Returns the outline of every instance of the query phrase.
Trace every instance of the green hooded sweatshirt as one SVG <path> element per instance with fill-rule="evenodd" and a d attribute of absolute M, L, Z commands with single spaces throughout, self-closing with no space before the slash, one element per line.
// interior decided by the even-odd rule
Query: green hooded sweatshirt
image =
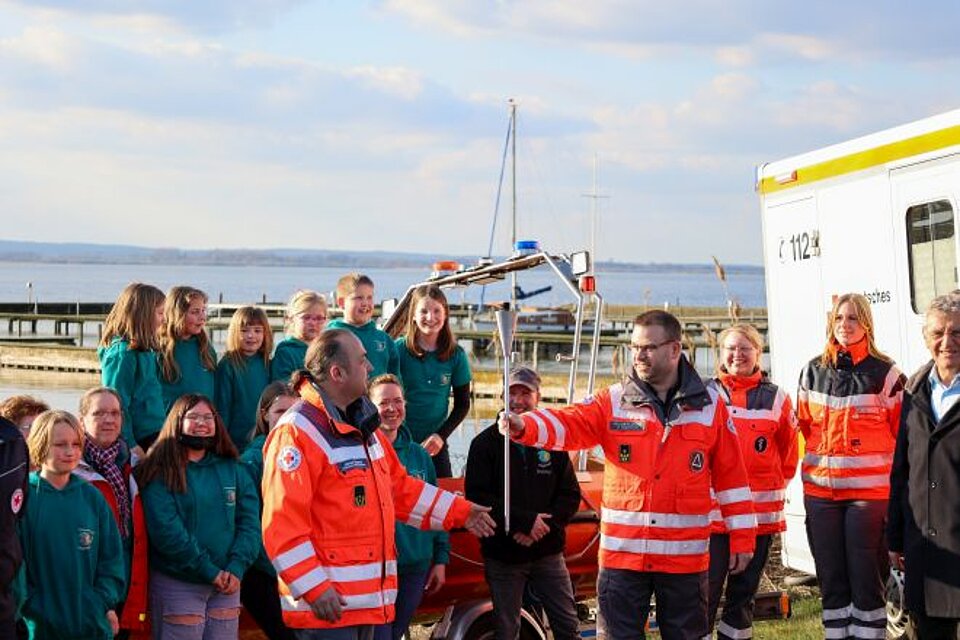
<path fill-rule="evenodd" d="M 222 569 L 238 577 L 242 576 L 255 558 L 260 547 L 260 527 L 257 495 L 249 476 L 239 461 L 209 453 L 199 461 L 187 463 L 186 474 L 187 492 L 174 494 L 159 478 L 142 487 L 142 497 L 150 545 L 150 568 L 182 581 L 200 584 L 210 584 Z"/>
<path fill-rule="evenodd" d="M 120 535 L 110 508 L 101 493 L 87 482 L 72 475 L 64 489 L 57 490 L 35 472 L 30 474 L 25 516 L 20 524 L 20 537 L 25 559 L 25 600 L 21 609 L 32 638 L 47 640 L 109 640 L 113 637 L 106 615 L 126 596 L 126 572 Z"/>
<path fill-rule="evenodd" d="M 426 571 L 434 564 L 448 564 L 450 548 L 449 535 L 444 531 L 424 531 L 398 522 L 395 526 L 395 536 L 399 574 Z M 431 457 L 421 445 L 412 441 L 411 436 L 405 425 L 401 425 L 393 445 L 399 459 L 409 474 L 433 485 L 437 485 L 436 472 Z"/>
<path fill-rule="evenodd" d="M 204 368 L 199 346 L 199 341 L 195 335 L 185 339 L 178 339 L 174 346 L 174 358 L 180 369 L 179 378 L 173 381 L 165 380 L 161 371 L 160 376 L 165 410 L 168 412 L 176 400 L 181 396 L 188 393 L 201 394 L 213 401 L 215 394 L 215 371 Z M 216 362 L 216 353 L 213 347 L 209 346 L 209 352 L 214 363 Z"/>
<path fill-rule="evenodd" d="M 260 395 L 269 383 L 269 372 L 262 355 L 258 353 L 250 356 L 241 356 L 242 364 L 238 364 L 226 354 L 219 362 L 216 373 L 216 391 L 215 404 L 234 444 L 240 452 L 244 451 L 250 441 L 255 424 Z"/>
<path fill-rule="evenodd" d="M 395 342 L 388 334 L 377 327 L 376 323 L 372 320 L 361 326 L 353 325 L 340 318 L 329 321 L 327 328 L 341 328 L 350 330 L 362 343 L 366 351 L 366 357 L 373 367 L 367 378 L 371 379 L 382 374 L 388 373 L 393 374 L 399 378 L 400 374 L 398 353 Z"/>
<path fill-rule="evenodd" d="M 291 374 L 296 370 L 304 368 L 304 362 L 308 346 L 305 342 L 289 335 L 279 342 L 276 346 L 271 364 L 271 381 L 281 380 L 288 383 Z"/>
<path fill-rule="evenodd" d="M 123 414 L 122 437 L 130 448 L 137 446 L 137 442 L 159 433 L 166 416 L 156 352 L 152 350 L 141 351 L 131 349 L 128 341 L 115 336 L 108 347 L 98 347 L 97 352 L 101 367 L 101 378 L 102 384 L 115 390 L 120 397 Z"/>
<path fill-rule="evenodd" d="M 264 465 L 263 458 L 263 449 L 266 439 L 266 435 L 258 434 L 251 441 L 241 457 L 244 467 L 249 473 L 256 488 L 261 501 L 260 509 L 262 515 L 262 498 L 260 490 L 262 482 Z M 269 575 L 276 575 L 276 572 L 263 547 L 261 538 L 259 554 L 252 566 Z"/>

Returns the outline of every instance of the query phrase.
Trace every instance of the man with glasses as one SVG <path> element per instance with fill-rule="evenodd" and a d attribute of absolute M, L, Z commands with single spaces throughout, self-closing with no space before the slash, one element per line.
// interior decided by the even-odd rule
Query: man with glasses
<path fill-rule="evenodd" d="M 707 578 L 711 501 L 714 492 L 730 536 L 732 573 L 744 570 L 752 556 L 756 524 L 751 495 L 737 437 L 723 402 L 704 383 L 682 353 L 680 323 L 672 314 L 654 309 L 635 318 L 631 341 L 633 368 L 626 380 L 572 406 L 510 415 L 504 422 L 513 438 L 526 445 L 556 450 L 578 450 L 601 446 L 606 456 L 599 560 L 598 596 L 603 627 L 611 640 L 643 639 L 652 596 L 656 596 L 658 624 L 664 640 L 692 640 L 707 637 Z"/>
<path fill-rule="evenodd" d="M 956 638 L 960 624 L 960 516 L 956 506 L 960 493 L 960 475 L 956 472 L 960 453 L 960 413 L 955 405 L 960 397 L 960 290 L 936 297 L 928 307 L 922 334 L 932 360 L 919 369 L 907 383 L 902 404 L 900 427 L 891 471 L 887 531 L 891 564 L 905 573 L 904 598 L 911 619 L 907 637 L 924 640 Z"/>

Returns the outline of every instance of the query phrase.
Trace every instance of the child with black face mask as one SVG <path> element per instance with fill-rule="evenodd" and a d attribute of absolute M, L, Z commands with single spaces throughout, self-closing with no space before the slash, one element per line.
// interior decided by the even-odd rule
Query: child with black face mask
<path fill-rule="evenodd" d="M 236 638 L 238 633 L 240 579 L 259 553 L 260 537 L 257 493 L 248 473 L 242 468 L 237 451 L 211 401 L 203 395 L 186 394 L 174 403 L 157 439 L 135 472 L 141 491 L 150 540 L 150 595 L 154 638 L 179 637 L 187 625 L 205 638 Z"/>

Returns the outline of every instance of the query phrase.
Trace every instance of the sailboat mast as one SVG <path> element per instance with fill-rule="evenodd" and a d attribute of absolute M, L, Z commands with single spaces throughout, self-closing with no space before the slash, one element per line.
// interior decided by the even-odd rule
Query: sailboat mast
<path fill-rule="evenodd" d="M 516 170 L 516 102 L 512 97 L 509 101 L 510 108 L 511 130 L 511 153 L 512 175 L 512 218 L 511 239 L 510 252 L 516 251 L 517 231 L 517 193 Z M 511 309 L 516 309 L 517 299 L 516 295 L 517 285 L 517 275 L 515 271 L 511 278 Z M 508 353 L 505 346 L 504 355 Z"/>

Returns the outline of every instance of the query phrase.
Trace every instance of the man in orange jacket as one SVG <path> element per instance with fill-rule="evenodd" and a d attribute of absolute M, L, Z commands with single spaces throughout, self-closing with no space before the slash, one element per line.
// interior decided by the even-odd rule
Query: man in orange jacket
<path fill-rule="evenodd" d="M 388 441 L 378 431 L 378 411 L 365 395 L 369 365 L 362 343 L 347 329 L 328 329 L 307 350 L 304 370 L 295 372 L 290 383 L 302 398 L 280 420 L 265 444 L 263 485 L 263 528 L 265 549 L 278 574 L 283 622 L 301 639 L 367 640 L 372 637 L 374 626 L 393 621 L 397 588 L 397 565 L 394 538 L 394 520 L 422 529 L 449 529 L 462 525 L 479 537 L 493 534 L 495 524 L 487 509 L 408 475 Z"/>
<path fill-rule="evenodd" d="M 717 392 L 708 388 L 681 353 L 681 326 L 676 318 L 665 311 L 649 311 L 635 318 L 632 335 L 633 371 L 625 382 L 610 387 L 576 405 L 555 410 L 540 409 L 519 415 L 511 414 L 502 423 L 509 428 L 512 437 L 526 445 L 556 450 L 578 450 L 602 446 L 605 460 L 598 585 L 597 589 L 601 616 L 608 638 L 615 640 L 643 639 L 652 594 L 656 597 L 658 623 L 664 640 L 699 640 L 707 635 L 707 576 L 712 488 L 730 536 L 730 569 L 734 574 L 743 570 L 752 558 L 756 524 L 751 494 L 735 429 Z"/>

